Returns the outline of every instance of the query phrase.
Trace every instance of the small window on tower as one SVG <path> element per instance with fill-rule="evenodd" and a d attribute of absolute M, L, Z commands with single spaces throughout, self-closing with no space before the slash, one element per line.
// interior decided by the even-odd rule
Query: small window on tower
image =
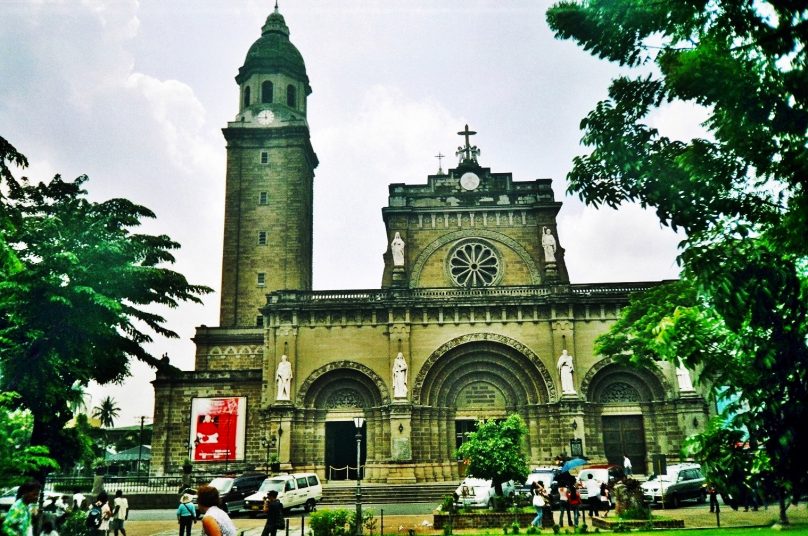
<path fill-rule="evenodd" d="M 244 88 L 243 97 L 243 105 L 245 108 L 249 106 L 251 98 L 250 93 L 250 87 L 248 86 Z"/>
<path fill-rule="evenodd" d="M 262 151 L 260 156 L 260 160 L 261 164 L 268 164 L 269 162 L 269 156 L 268 151 Z"/>
<path fill-rule="evenodd" d="M 263 316 L 259 315 L 260 316 L 256 316 L 256 327 L 263 327 Z"/>
<path fill-rule="evenodd" d="M 258 236 L 258 244 L 261 245 L 266 245 L 267 243 L 267 235 L 266 231 L 259 231 Z"/>
<path fill-rule="evenodd" d="M 259 204 L 262 205 L 267 205 L 268 203 L 268 192 L 260 192 L 259 195 Z"/>
<path fill-rule="evenodd" d="M 262 103 L 273 103 L 273 83 L 267 80 L 262 83 L 261 90 L 262 93 L 261 98 Z"/>
<path fill-rule="evenodd" d="M 287 88 L 287 105 L 292 108 L 296 107 L 296 88 L 290 84 Z"/>
<path fill-rule="evenodd" d="M 266 273 L 262 272 L 258 272 L 260 273 L 257 273 L 257 286 L 259 287 L 263 287 L 265 286 L 266 278 Z"/>

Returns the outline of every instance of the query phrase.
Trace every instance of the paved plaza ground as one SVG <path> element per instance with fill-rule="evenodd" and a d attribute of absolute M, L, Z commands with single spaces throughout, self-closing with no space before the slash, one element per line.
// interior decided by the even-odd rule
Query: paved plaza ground
<path fill-rule="evenodd" d="M 127 536 L 175 536 L 179 533 L 176 520 L 169 518 L 171 511 L 154 511 L 148 515 L 134 515 L 126 524 Z M 431 527 L 432 517 L 427 507 L 415 508 L 425 512 L 421 514 L 396 514 L 384 516 L 384 534 L 394 535 L 407 534 L 409 529 L 414 529 L 417 534 L 425 536 L 442 533 Z M 766 510 L 762 508 L 756 512 L 734 511 L 728 508 L 721 508 L 721 527 L 748 527 L 772 524 L 777 519 L 777 508 L 773 506 Z M 713 528 L 717 525 L 715 515 L 710 513 L 706 505 L 694 505 L 671 510 L 655 509 L 655 514 L 685 520 L 685 528 Z M 238 516 L 234 521 L 238 529 L 246 536 L 260 536 L 264 523 L 264 518 L 252 519 Z M 808 528 L 808 507 L 804 504 L 789 508 L 789 518 L 792 524 Z M 301 515 L 293 513 L 290 519 L 290 536 L 300 536 Z M 378 516 L 381 509 L 390 505 L 365 505 L 365 509 L 370 509 Z M 194 526 L 193 535 L 201 534 L 201 527 L 198 523 Z M 501 529 L 489 529 L 490 534 L 501 534 Z M 454 533 L 475 532 L 468 530 L 459 530 Z M 340 508 L 352 509 L 353 505 L 345 505 Z M 552 534 L 551 530 L 545 528 L 544 533 Z M 554 511 L 554 515 L 556 522 L 559 514 Z M 381 527 L 377 526 L 376 536 Z M 305 525 L 308 529 L 308 518 Z"/>

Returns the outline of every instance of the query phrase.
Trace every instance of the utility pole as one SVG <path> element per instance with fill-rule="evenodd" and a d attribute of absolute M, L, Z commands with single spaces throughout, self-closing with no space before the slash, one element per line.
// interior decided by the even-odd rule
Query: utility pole
<path fill-rule="evenodd" d="M 138 480 L 140 479 L 141 471 L 142 456 L 143 440 L 143 436 L 145 421 L 147 418 L 147 416 L 140 416 L 140 427 L 139 442 L 138 453 L 137 474 Z"/>

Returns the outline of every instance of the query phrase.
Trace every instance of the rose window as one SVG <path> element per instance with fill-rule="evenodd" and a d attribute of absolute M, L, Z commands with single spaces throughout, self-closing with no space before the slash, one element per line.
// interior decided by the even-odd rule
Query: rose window
<path fill-rule="evenodd" d="M 455 284 L 462 287 L 478 287 L 491 286 L 499 280 L 501 270 L 499 258 L 494 250 L 489 246 L 481 242 L 473 241 L 463 243 L 454 249 L 450 255 L 448 263 L 449 275 Z"/>

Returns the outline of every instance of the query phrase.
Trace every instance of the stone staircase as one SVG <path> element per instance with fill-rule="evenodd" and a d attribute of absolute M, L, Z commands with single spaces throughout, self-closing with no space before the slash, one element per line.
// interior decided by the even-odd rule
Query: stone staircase
<path fill-rule="evenodd" d="M 392 485 L 388 484 L 369 483 L 361 485 L 362 503 L 369 504 L 410 503 L 426 502 L 439 504 L 445 496 L 452 494 L 460 482 L 440 482 L 438 483 L 401 484 Z M 356 497 L 356 481 L 345 481 L 343 482 L 333 482 L 323 485 L 323 498 L 321 503 L 334 505 L 345 504 L 354 504 Z"/>

